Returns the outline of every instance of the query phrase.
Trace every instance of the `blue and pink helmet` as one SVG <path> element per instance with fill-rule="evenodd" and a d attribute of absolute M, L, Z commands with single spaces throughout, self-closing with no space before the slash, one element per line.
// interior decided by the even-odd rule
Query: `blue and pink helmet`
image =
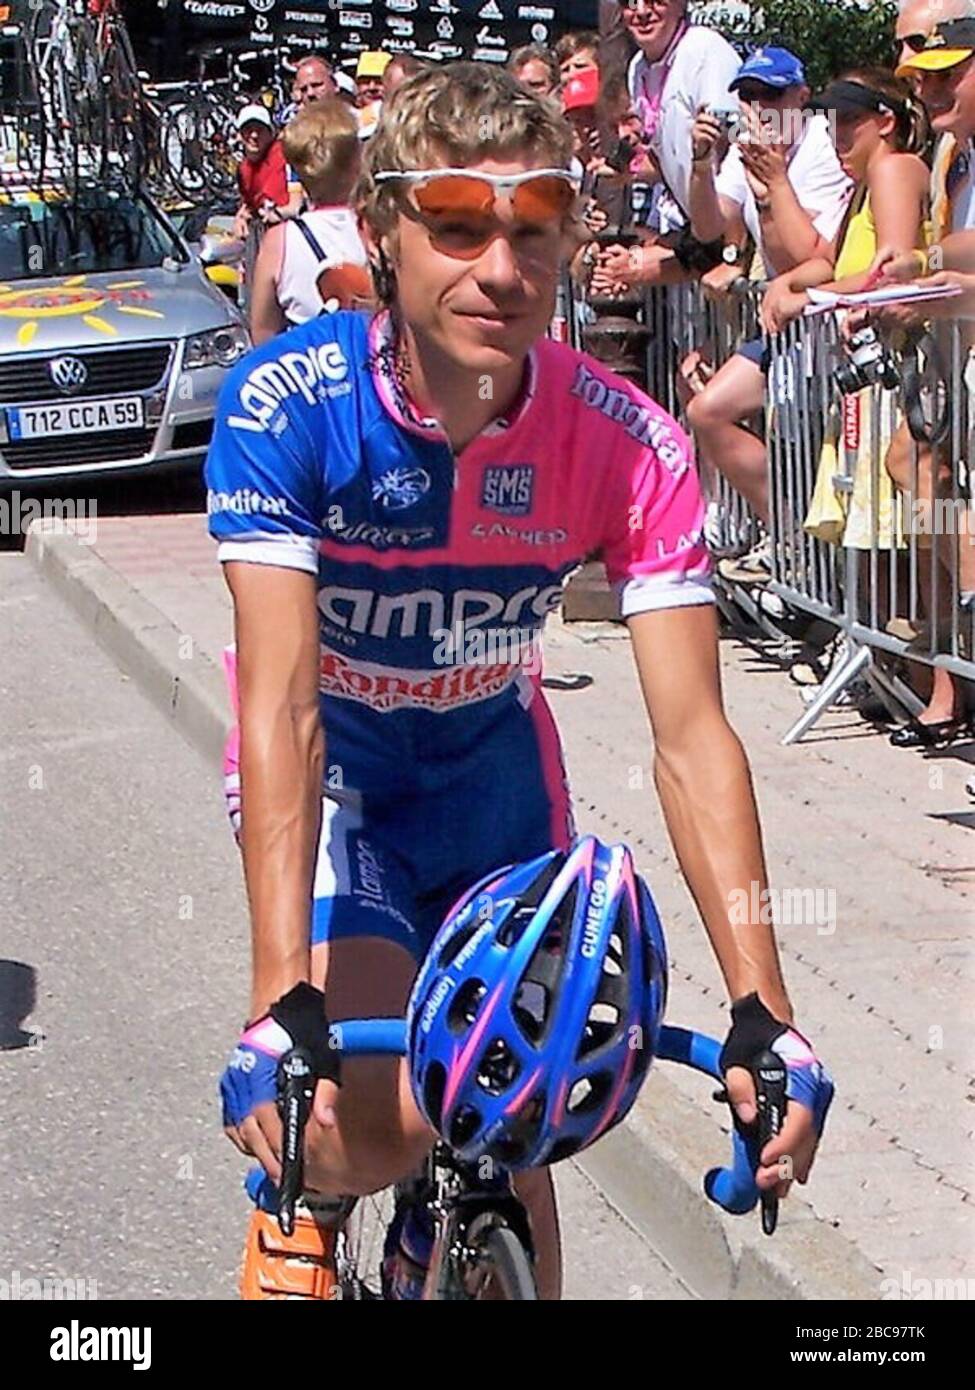
<path fill-rule="evenodd" d="M 667 984 L 666 949 L 654 903 L 625 846 L 606 847 L 593 837 L 583 837 L 568 852 L 554 851 L 532 861 L 492 873 L 473 888 L 450 911 L 415 982 L 407 1013 L 413 1093 L 425 1119 L 468 1162 L 489 1155 L 502 1169 L 515 1170 L 557 1162 L 586 1147 L 620 1121 L 631 1108 L 655 1053 L 664 1012 Z"/>

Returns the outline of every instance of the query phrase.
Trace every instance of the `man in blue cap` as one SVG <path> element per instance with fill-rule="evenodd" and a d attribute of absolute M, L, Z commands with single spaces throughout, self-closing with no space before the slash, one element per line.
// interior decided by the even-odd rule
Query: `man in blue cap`
<path fill-rule="evenodd" d="M 835 258 L 835 243 L 854 187 L 841 169 L 825 115 L 806 111 L 810 96 L 802 61 L 786 49 L 765 46 L 750 54 L 730 85 L 742 104 L 741 124 L 732 133 L 732 144 L 716 172 L 724 131 L 722 124 L 707 108 L 699 112 L 693 131 L 694 164 L 689 191 L 694 235 L 702 239 L 723 238 L 728 248 L 742 248 L 751 240 L 762 262 L 762 274 L 771 280 L 813 257 Z M 748 501 L 760 519 L 768 520 L 768 476 L 764 441 L 742 423 L 761 410 L 764 403 L 763 340 L 758 338 L 742 347 L 689 403 L 688 413 L 703 466 L 719 470 Z M 722 574 L 740 583 L 762 583 L 769 578 L 768 555 L 760 548 L 739 561 L 723 561 Z M 738 269 L 734 249 L 728 253 L 728 281 L 747 271 L 747 264 Z"/>

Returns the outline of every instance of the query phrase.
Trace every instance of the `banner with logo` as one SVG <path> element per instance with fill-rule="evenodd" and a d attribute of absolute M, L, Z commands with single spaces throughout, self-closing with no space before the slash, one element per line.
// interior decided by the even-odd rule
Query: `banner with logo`
<path fill-rule="evenodd" d="M 462 58 L 504 63 L 516 47 L 533 42 L 552 45 L 569 29 L 596 28 L 599 0 L 551 0 L 547 3 L 525 3 L 521 0 L 170 0 L 157 21 L 161 29 L 168 22 L 171 45 L 174 25 L 178 28 L 178 51 L 184 52 L 203 43 L 250 42 L 256 47 L 285 43 L 297 50 L 305 48 L 325 53 L 334 62 L 348 61 L 367 48 L 413 53 L 425 58 L 444 61 Z M 132 0 L 126 9 L 140 12 L 132 27 L 142 38 L 151 22 L 146 0 Z"/>

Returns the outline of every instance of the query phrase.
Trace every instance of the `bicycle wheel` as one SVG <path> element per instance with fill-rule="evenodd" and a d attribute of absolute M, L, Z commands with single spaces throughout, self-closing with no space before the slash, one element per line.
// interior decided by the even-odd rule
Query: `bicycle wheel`
<path fill-rule="evenodd" d="M 476 1217 L 459 1240 L 459 1232 L 448 1223 L 448 1233 L 444 1238 L 445 1251 L 434 1279 L 431 1301 L 538 1301 L 538 1296 L 532 1260 L 522 1239 L 500 1214 L 488 1210 Z"/>

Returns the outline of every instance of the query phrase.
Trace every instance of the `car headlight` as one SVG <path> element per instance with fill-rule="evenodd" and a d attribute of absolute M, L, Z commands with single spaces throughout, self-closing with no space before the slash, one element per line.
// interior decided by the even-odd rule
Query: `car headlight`
<path fill-rule="evenodd" d="M 219 328 L 191 336 L 186 340 L 183 369 L 191 369 L 215 366 L 226 368 L 232 367 L 249 351 L 251 344 L 246 328 L 242 324 L 232 323 Z"/>

